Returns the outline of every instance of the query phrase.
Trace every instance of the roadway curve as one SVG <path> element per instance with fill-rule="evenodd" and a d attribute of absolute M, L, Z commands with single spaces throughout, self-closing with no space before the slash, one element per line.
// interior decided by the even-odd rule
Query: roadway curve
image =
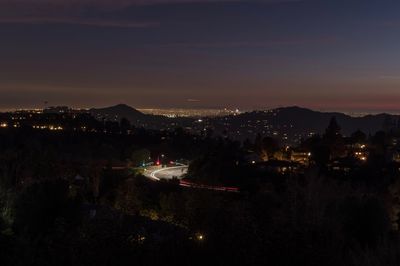
<path fill-rule="evenodd" d="M 181 179 L 186 174 L 188 170 L 188 166 L 186 165 L 181 165 L 183 166 L 166 167 L 162 168 L 161 166 L 153 166 L 146 169 L 145 168 L 144 174 L 145 176 L 154 180 L 158 181 L 162 179 L 171 179 L 176 178 Z"/>
<path fill-rule="evenodd" d="M 149 178 L 156 181 L 160 181 L 162 179 L 171 179 L 175 178 L 182 179 L 188 170 L 188 166 L 187 165 L 168 167 L 163 168 L 160 166 L 152 166 L 144 170 L 144 175 Z M 180 180 L 180 186 L 185 187 L 212 190 L 216 191 L 235 192 L 239 192 L 239 189 L 235 187 L 215 186 L 204 185 L 193 183 L 189 181 Z"/>

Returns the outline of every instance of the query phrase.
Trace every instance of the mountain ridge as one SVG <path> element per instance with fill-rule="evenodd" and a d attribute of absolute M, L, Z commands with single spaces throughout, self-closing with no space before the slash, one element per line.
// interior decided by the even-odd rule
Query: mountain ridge
<path fill-rule="evenodd" d="M 113 106 L 97 108 L 92 108 L 88 110 L 89 113 L 98 119 L 104 119 L 109 120 L 118 121 L 123 118 L 127 119 L 132 122 L 134 122 L 138 120 L 145 119 L 147 115 L 128 105 L 124 104 L 118 104 Z"/>
<path fill-rule="evenodd" d="M 120 104 L 102 108 L 93 108 L 88 111 L 98 119 L 102 119 L 115 121 L 119 121 L 123 118 L 128 119 L 134 125 L 158 129 L 162 129 L 174 127 L 182 127 L 191 128 L 195 131 L 200 132 L 205 127 L 209 127 L 214 128 L 216 133 L 221 134 L 224 132 L 241 132 L 233 138 L 252 137 L 256 133 L 273 135 L 277 131 L 279 136 L 285 134 L 290 138 L 295 139 L 299 136 L 306 136 L 310 134 L 323 134 L 331 118 L 335 117 L 342 129 L 343 134 L 349 136 L 355 131 L 360 130 L 367 134 L 374 134 L 378 131 L 385 129 L 394 128 L 399 129 L 400 121 L 400 116 L 384 113 L 374 115 L 372 114 L 358 117 L 354 117 L 344 113 L 338 112 L 323 112 L 297 106 L 282 107 L 263 111 L 257 110 L 236 115 L 231 115 L 219 117 L 205 117 L 204 120 L 208 122 L 203 125 L 198 123 L 198 118 L 168 118 L 163 116 L 146 114 L 142 113 L 134 108 L 124 104 Z"/>

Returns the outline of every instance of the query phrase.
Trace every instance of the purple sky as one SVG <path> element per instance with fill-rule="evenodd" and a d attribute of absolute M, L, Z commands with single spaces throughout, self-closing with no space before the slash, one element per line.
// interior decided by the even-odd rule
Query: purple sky
<path fill-rule="evenodd" d="M 0 33 L 2 37 L 0 44 L 0 109 L 42 107 L 45 100 L 52 105 L 66 105 L 85 107 L 125 103 L 137 107 L 212 107 L 267 108 L 279 106 L 296 105 L 320 109 L 399 111 L 400 89 L 400 30 L 399 1 L 389 0 L 273 0 L 267 1 L 155 0 L 0 0 Z"/>

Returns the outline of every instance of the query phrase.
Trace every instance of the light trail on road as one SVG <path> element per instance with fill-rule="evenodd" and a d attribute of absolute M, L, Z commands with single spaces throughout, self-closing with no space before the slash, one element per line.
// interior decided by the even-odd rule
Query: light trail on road
<path fill-rule="evenodd" d="M 157 168 L 155 169 L 145 170 L 145 176 L 146 176 L 156 181 L 160 181 L 162 179 L 166 179 L 181 178 L 187 173 L 188 167 L 189 166 L 184 165 L 180 165 L 182 166 L 168 167 L 159 169 Z"/>
<path fill-rule="evenodd" d="M 217 191 L 229 192 L 238 193 L 239 189 L 235 187 L 215 186 L 200 184 L 189 182 L 191 181 L 181 180 L 187 172 L 189 166 L 185 165 L 180 165 L 182 166 L 178 166 L 170 167 L 160 168 L 160 166 L 156 167 L 152 167 L 151 169 L 145 170 L 145 176 L 155 181 L 159 181 L 163 179 L 171 179 L 176 178 L 180 179 L 178 184 L 182 187 L 190 188 L 203 189 Z"/>

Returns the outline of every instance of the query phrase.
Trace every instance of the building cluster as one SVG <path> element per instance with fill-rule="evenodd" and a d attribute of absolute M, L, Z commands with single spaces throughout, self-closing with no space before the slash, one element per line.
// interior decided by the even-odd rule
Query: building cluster
<path fill-rule="evenodd" d="M 368 137 L 361 131 L 354 132 L 351 136 L 346 137 L 341 134 L 341 129 L 334 118 L 332 119 L 324 134 L 319 135 L 311 131 L 303 134 L 295 133 L 294 123 L 278 123 L 274 119 L 278 111 L 273 110 L 241 115 L 241 120 L 231 116 L 198 118 L 194 119 L 165 119 L 158 121 L 158 126 L 154 128 L 166 132 L 174 132 L 178 128 L 182 128 L 197 137 L 216 136 L 222 136 L 231 139 L 254 142 L 256 147 L 245 157 L 248 163 L 263 166 L 281 173 L 305 168 L 313 164 L 323 164 L 332 171 L 349 172 L 369 162 L 371 155 L 378 155 L 388 162 L 400 163 L 400 123 L 391 121 L 385 121 L 384 131 Z M 97 118 L 86 110 L 74 110 L 67 107 L 54 107 L 43 110 L 23 110 L 6 113 L 0 113 L 0 128 L 30 128 L 34 130 L 69 131 L 130 134 L 136 126 L 125 119 L 106 120 Z M 145 127 L 156 121 L 141 121 L 138 127 Z M 264 137 L 267 141 L 261 139 L 257 140 L 258 135 Z M 160 136 L 167 139 L 168 134 Z M 280 150 L 274 147 L 281 146 Z"/>
<path fill-rule="evenodd" d="M 387 165 L 394 166 L 400 171 L 400 131 L 388 130 L 390 131 L 381 131 L 372 136 L 367 137 L 363 132 L 359 131 L 354 132 L 351 136 L 347 137 L 342 136 L 340 132 L 340 128 L 335 119 L 333 119 L 323 135 L 316 135 L 304 140 L 298 145 L 292 146 L 288 145 L 274 150 L 271 140 L 267 141 L 263 140 L 258 145 L 256 140 L 255 149 L 245 157 L 247 162 L 263 169 L 282 174 L 291 173 L 298 173 L 303 171 L 311 166 L 318 166 L 334 173 L 345 175 L 358 170 L 369 164 L 387 166 Z M 378 164 L 376 160 L 382 160 Z"/>
<path fill-rule="evenodd" d="M 141 113 L 147 114 L 163 116 L 170 118 L 175 118 L 184 117 L 188 118 L 190 117 L 194 118 L 205 117 L 218 117 L 232 115 L 236 115 L 242 113 L 237 109 L 233 110 L 228 108 L 220 109 L 201 109 L 179 108 L 174 108 L 156 109 L 153 108 L 149 109 L 138 109 Z"/>
<path fill-rule="evenodd" d="M 5 113 L 0 113 L 0 128 L 30 128 L 36 130 L 40 130 L 61 131 L 65 130 L 82 131 L 97 131 L 100 127 L 101 123 L 93 118 L 91 115 L 85 112 L 61 108 L 63 109 L 35 110 L 27 110 Z"/>
<path fill-rule="evenodd" d="M 216 135 L 220 135 L 237 140 L 254 139 L 259 134 L 266 136 L 271 136 L 278 140 L 283 145 L 299 145 L 303 140 L 313 136 L 317 133 L 313 130 L 311 130 L 304 132 L 297 129 L 294 124 L 295 121 L 287 123 L 285 122 L 281 123 L 273 119 L 276 114 L 276 110 L 269 110 L 271 111 L 254 112 L 249 115 L 243 113 L 240 118 L 237 116 L 232 115 L 217 117 L 207 117 L 194 120 L 193 123 L 187 129 L 195 133 L 207 130 L 211 130 Z M 273 117 L 271 119 L 265 118 L 269 116 Z M 262 113 L 262 117 L 259 115 L 256 113 Z"/>

